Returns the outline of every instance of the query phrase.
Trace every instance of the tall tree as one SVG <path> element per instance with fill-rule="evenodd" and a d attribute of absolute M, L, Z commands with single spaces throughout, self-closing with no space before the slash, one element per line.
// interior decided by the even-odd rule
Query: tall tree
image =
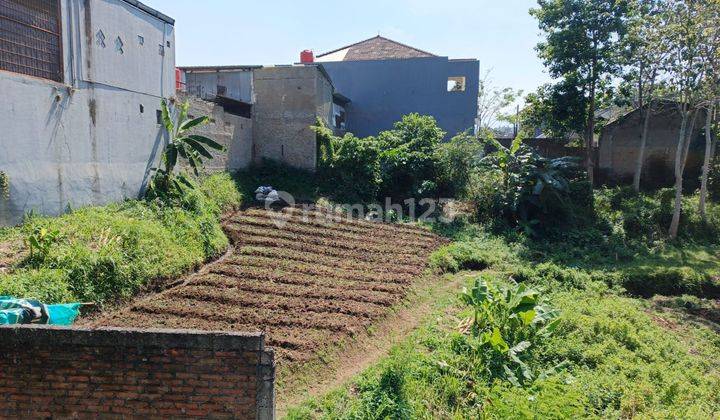
<path fill-rule="evenodd" d="M 714 157 L 716 146 L 713 136 L 713 126 L 717 123 L 716 119 L 718 102 L 720 102 L 720 0 L 710 0 L 700 5 L 702 18 L 699 23 L 701 40 L 700 45 L 700 56 L 704 70 L 703 95 L 705 99 L 706 120 L 704 129 L 705 139 L 705 151 L 701 179 L 699 206 L 699 212 L 703 221 L 707 223 L 706 206 L 708 191 L 708 181 L 711 163 Z"/>
<path fill-rule="evenodd" d="M 625 57 L 626 77 L 635 87 L 635 104 L 643 115 L 643 121 L 641 134 L 633 180 L 633 188 L 635 192 L 639 192 L 651 115 L 657 99 L 659 80 L 663 73 L 662 68 L 668 53 L 668 48 L 666 40 L 659 26 L 663 9 L 663 0 L 630 0 L 628 33 L 625 39 Z"/>
<path fill-rule="evenodd" d="M 685 166 L 689 149 L 695 130 L 695 123 L 701 106 L 702 92 L 701 88 L 706 70 L 701 61 L 701 46 L 704 41 L 701 29 L 702 13 L 698 0 L 666 0 L 660 26 L 670 45 L 670 52 L 666 61 L 666 66 L 670 80 L 669 88 L 677 104 L 681 120 L 675 157 L 675 193 L 673 213 L 668 235 L 673 239 L 677 237 L 682 209 L 682 191 Z"/>
<path fill-rule="evenodd" d="M 497 88 L 493 84 L 490 71 L 487 71 L 479 82 L 477 123 L 479 130 L 486 131 L 492 131 L 496 126 L 499 121 L 503 120 L 504 115 L 503 111 L 515 102 L 522 93 L 522 90 L 515 90 L 509 87 L 503 88 Z"/>
<path fill-rule="evenodd" d="M 619 74 L 620 57 L 618 53 L 627 29 L 628 0 L 538 0 L 538 7 L 530 11 L 538 20 L 540 29 L 545 33 L 546 39 L 537 46 L 540 57 L 543 58 L 551 76 L 565 81 L 573 79 L 578 92 L 585 100 L 582 108 L 574 111 L 583 115 L 585 120 L 584 135 L 585 139 L 587 171 L 590 182 L 594 182 L 594 163 L 593 152 L 595 128 L 595 115 L 597 95 L 602 83 Z"/>

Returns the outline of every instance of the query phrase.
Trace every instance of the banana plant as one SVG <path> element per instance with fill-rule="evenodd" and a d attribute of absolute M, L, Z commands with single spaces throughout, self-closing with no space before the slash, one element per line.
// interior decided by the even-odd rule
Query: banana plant
<path fill-rule="evenodd" d="M 537 375 L 528 364 L 528 351 L 540 339 L 551 335 L 558 324 L 558 311 L 542 303 L 538 291 L 523 284 L 517 284 L 512 281 L 506 282 L 496 282 L 488 275 L 482 275 L 476 279 L 471 289 L 464 289 L 460 297 L 463 302 L 472 307 L 473 311 L 471 325 L 466 331 L 476 339 L 471 345 L 475 352 L 482 354 L 488 363 L 488 372 L 503 377 L 516 386 L 520 386 L 525 381 L 532 381 Z"/>
<path fill-rule="evenodd" d="M 182 103 L 172 109 L 164 98 L 161 104 L 161 116 L 163 125 L 168 137 L 168 142 L 162 154 L 162 168 L 153 168 L 155 175 L 151 178 L 148 188 L 149 195 L 156 196 L 168 192 L 171 187 L 181 192 L 184 187 L 193 188 L 191 180 L 184 174 L 177 174 L 176 168 L 179 159 L 184 159 L 197 177 L 204 164 L 203 159 L 214 159 L 209 150 L 225 151 L 225 147 L 207 137 L 197 134 L 191 134 L 191 130 L 206 124 L 211 120 L 206 116 L 188 118 L 189 102 Z"/>

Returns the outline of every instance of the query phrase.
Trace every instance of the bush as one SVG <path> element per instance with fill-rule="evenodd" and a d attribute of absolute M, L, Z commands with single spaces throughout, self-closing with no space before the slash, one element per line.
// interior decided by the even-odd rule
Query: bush
<path fill-rule="evenodd" d="M 333 199 L 348 203 L 365 203 L 374 201 L 379 190 L 381 179 L 380 174 L 379 151 L 375 139 L 371 137 L 360 139 L 351 134 L 347 134 L 341 138 L 333 138 L 332 143 L 333 154 L 323 162 L 319 168 L 320 178 L 328 181 L 322 188 Z"/>
<path fill-rule="evenodd" d="M 58 232 L 62 239 L 52 244 L 48 249 L 47 255 L 40 262 L 27 258 L 7 273 L 0 274 L 0 295 L 8 294 L 20 297 L 31 297 L 49 301 L 65 301 L 69 300 L 92 301 L 99 305 L 127 298 L 149 283 L 179 276 L 206 260 L 217 256 L 227 248 L 228 242 L 220 226 L 219 219 L 222 210 L 240 206 L 240 196 L 232 191 L 234 184 L 227 175 L 218 174 L 200 182 L 203 187 L 190 190 L 176 203 L 169 203 L 162 200 L 144 201 L 131 201 L 99 207 L 86 207 L 58 217 L 32 217 L 22 226 L 15 229 L 27 235 L 41 228 Z"/>
<path fill-rule="evenodd" d="M 445 134 L 437 125 L 434 118 L 413 113 L 403 116 L 401 121 L 396 122 L 393 130 L 381 132 L 378 137 L 380 152 L 380 163 L 382 182 L 380 193 L 380 197 L 390 197 L 397 200 L 403 200 L 410 197 L 418 197 L 427 196 L 428 192 L 436 193 L 436 191 L 429 191 L 422 186 L 426 180 L 435 183 L 436 175 L 436 151 Z"/>
<path fill-rule="evenodd" d="M 711 199 L 716 202 L 720 204 L 720 155 L 716 155 L 712 163 L 710 172 L 708 178 L 708 194 Z"/>
<path fill-rule="evenodd" d="M 467 133 L 455 135 L 449 142 L 440 144 L 437 150 L 437 184 L 440 196 L 444 197 L 469 198 L 471 190 L 471 180 L 478 175 L 477 172 L 484 148 L 478 138 Z"/>
<path fill-rule="evenodd" d="M 468 241 L 466 242 L 455 242 L 442 247 L 431 254 L 430 259 L 430 266 L 437 271 L 443 273 L 453 273 L 462 270 L 482 270 L 500 263 L 507 258 L 507 250 L 502 246 L 496 247 L 496 241 Z"/>
<path fill-rule="evenodd" d="M 713 288 L 714 282 L 709 276 L 705 275 L 690 267 L 676 267 L 651 266 L 628 269 L 625 273 L 624 286 L 630 293 L 645 297 L 650 297 L 656 294 L 665 295 L 677 295 L 688 294 L 700 296 L 703 295 L 703 290 L 709 288 Z"/>

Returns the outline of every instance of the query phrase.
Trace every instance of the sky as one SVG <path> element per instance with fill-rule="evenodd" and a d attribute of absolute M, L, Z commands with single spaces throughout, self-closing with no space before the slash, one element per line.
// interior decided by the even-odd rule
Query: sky
<path fill-rule="evenodd" d="M 550 79 L 533 49 L 540 39 L 536 21 L 527 12 L 536 4 L 535 0 L 367 0 L 356 2 L 291 0 L 143 0 L 148 5 L 176 19 L 176 61 L 179 66 L 204 65 L 288 64 L 299 61 L 299 52 L 311 48 L 317 55 L 379 34 L 383 36 L 435 54 L 452 58 L 478 58 L 482 73 L 489 71 L 492 84 L 497 87 L 510 87 L 528 92 Z"/>

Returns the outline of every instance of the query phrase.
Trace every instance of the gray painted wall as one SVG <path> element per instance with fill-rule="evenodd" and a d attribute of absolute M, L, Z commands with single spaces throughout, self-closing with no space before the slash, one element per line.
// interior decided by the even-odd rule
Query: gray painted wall
<path fill-rule="evenodd" d="M 326 62 L 321 63 L 330 76 L 337 92 L 347 96 L 352 101 L 347 107 L 348 115 L 347 130 L 361 137 L 375 135 L 380 131 L 390 129 L 403 115 L 414 112 L 433 116 L 450 137 L 467 129 L 473 129 L 477 112 L 479 65 L 478 60 L 450 60 L 446 57 L 428 57 L 407 59 L 360 61 Z M 447 92 L 447 78 L 453 76 L 466 76 L 466 88 L 464 92 Z"/>
<path fill-rule="evenodd" d="M 205 160 L 205 169 L 209 172 L 244 169 L 250 165 L 252 156 L 252 120 L 225 112 L 224 108 L 217 104 L 203 100 L 191 94 L 178 93 L 178 100 L 183 101 L 188 100 L 190 105 L 188 114 L 192 117 L 208 116 L 212 119 L 209 123 L 192 129 L 192 133 L 205 136 L 225 146 L 227 150 L 223 152 L 219 152 L 209 149 L 214 158 L 210 160 Z"/>
<path fill-rule="evenodd" d="M 24 213 L 32 209 L 44 214 L 54 215 L 63 212 L 67 206 L 98 205 L 138 196 L 142 190 L 150 168 L 156 166 L 163 140 L 162 129 L 155 119 L 162 98 L 174 94 L 174 30 L 173 26 L 121 0 L 61 0 L 61 15 L 63 31 L 64 84 L 12 73 L 0 71 L 0 91 L 4 97 L 0 104 L 0 170 L 9 175 L 10 195 L 8 199 L 0 198 L 0 224 L 14 224 L 20 221 Z M 98 31 L 104 34 L 104 47 L 99 40 Z M 117 47 L 118 36 L 122 42 L 122 53 Z"/>
<path fill-rule="evenodd" d="M 635 170 L 640 144 L 643 121 L 642 113 L 636 111 L 617 122 L 604 127 L 600 137 L 598 164 L 605 181 L 612 183 L 631 183 Z M 645 153 L 642 182 L 653 187 L 671 185 L 674 179 L 674 163 L 681 121 L 680 116 L 675 106 L 670 105 L 654 113 L 651 117 Z M 692 142 L 686 165 L 685 179 L 696 179 L 700 172 L 704 153 L 704 137 L 702 132 L 704 125 L 705 115 L 702 111 L 697 118 Z"/>
<path fill-rule="evenodd" d="M 254 143 L 253 160 L 258 163 L 264 158 L 280 161 L 302 169 L 316 170 L 316 134 L 311 128 L 317 117 L 323 118 L 328 124 L 332 111 L 332 86 L 316 66 L 279 66 L 261 68 L 254 71 L 255 104 L 253 106 L 253 133 Z"/>

